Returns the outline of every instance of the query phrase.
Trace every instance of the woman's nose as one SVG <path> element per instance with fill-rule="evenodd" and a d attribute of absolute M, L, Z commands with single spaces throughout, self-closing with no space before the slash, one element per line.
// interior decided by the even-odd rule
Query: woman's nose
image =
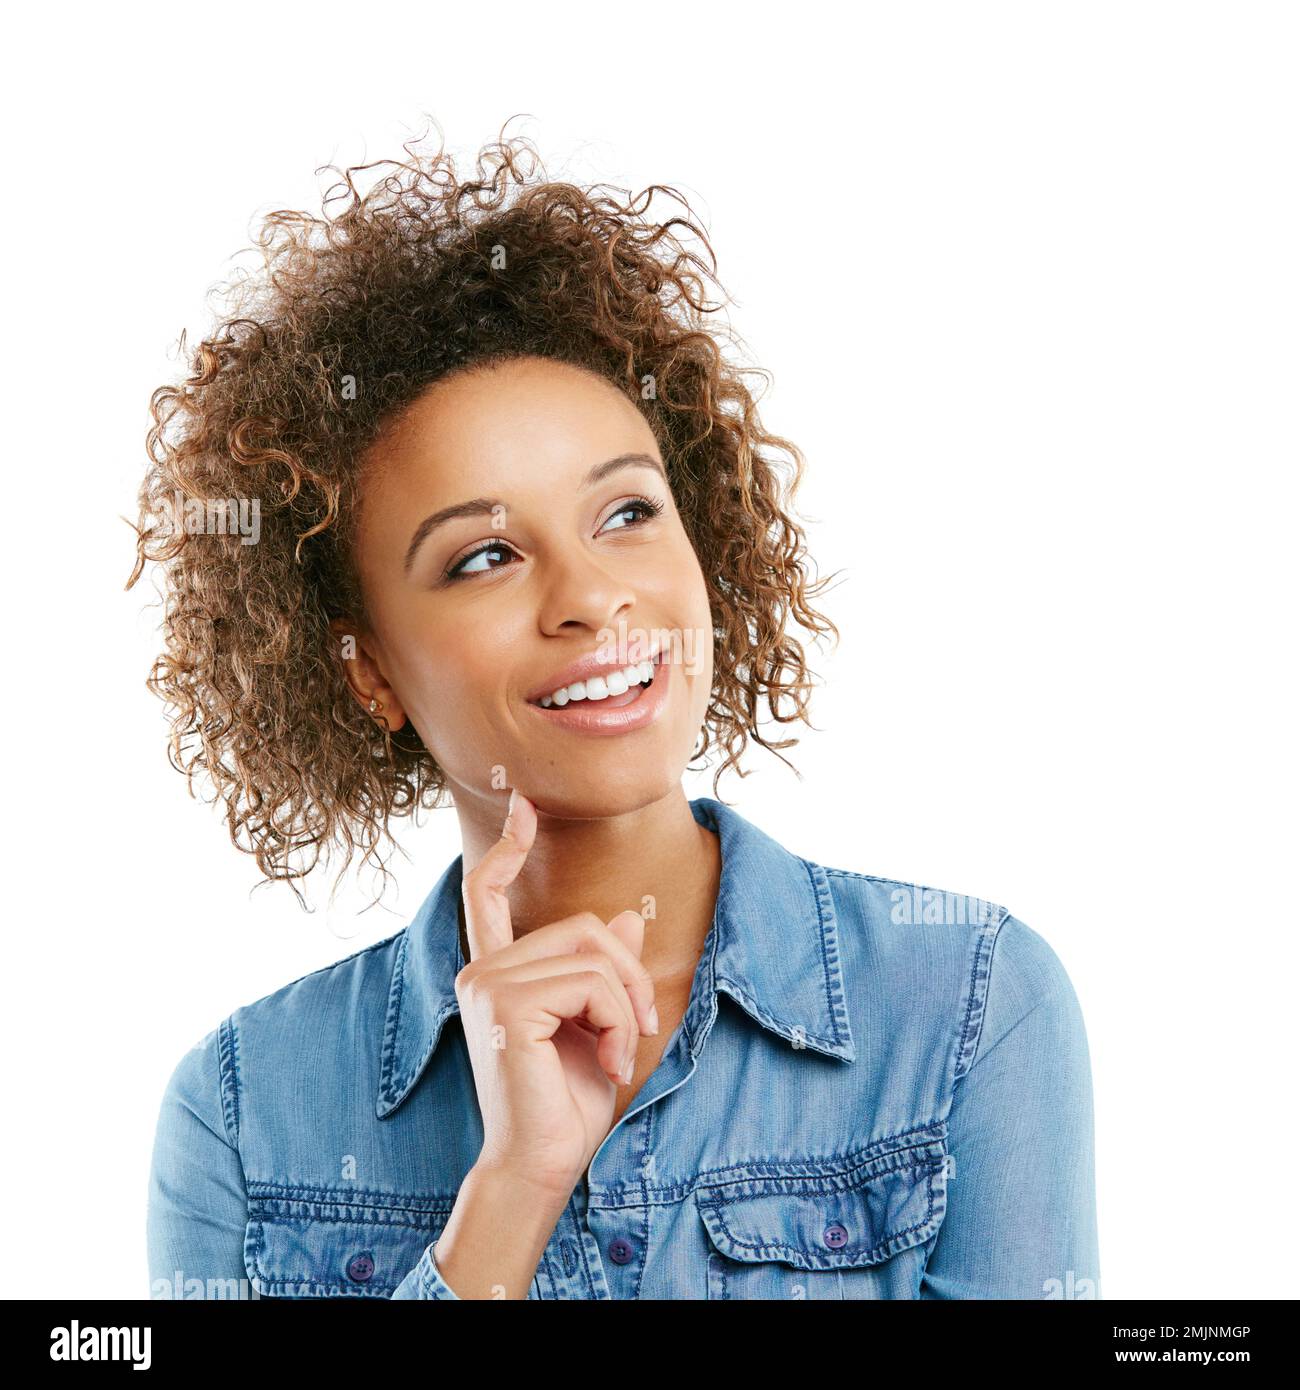
<path fill-rule="evenodd" d="M 548 562 L 539 624 L 547 635 L 560 635 L 567 627 L 585 627 L 595 632 L 612 627 L 619 616 L 634 605 L 636 594 L 627 582 L 603 567 L 589 555 L 572 555 Z"/>

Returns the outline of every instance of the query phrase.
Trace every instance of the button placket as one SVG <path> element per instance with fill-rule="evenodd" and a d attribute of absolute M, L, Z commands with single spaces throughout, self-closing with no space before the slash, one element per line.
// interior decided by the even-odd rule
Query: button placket
<path fill-rule="evenodd" d="M 589 1179 L 583 1184 L 586 1200 L 585 1227 L 592 1246 L 599 1254 L 610 1297 L 633 1298 L 640 1284 L 646 1252 L 649 1210 L 634 1197 L 634 1205 L 592 1206 L 590 1199 L 591 1184 Z M 620 1191 L 637 1193 L 646 1166 L 635 1158 L 646 1148 L 648 1134 L 652 1131 L 651 1103 L 634 1114 L 625 1114 L 621 1124 L 610 1135 L 600 1157 L 602 1170 L 623 1174 Z M 597 1196 L 603 1197 L 606 1190 L 602 1184 L 596 1183 Z"/>

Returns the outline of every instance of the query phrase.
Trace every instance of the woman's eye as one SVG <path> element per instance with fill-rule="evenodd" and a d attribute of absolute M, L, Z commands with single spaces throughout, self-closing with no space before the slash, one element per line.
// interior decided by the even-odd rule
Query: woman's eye
<path fill-rule="evenodd" d="M 611 529 L 621 529 L 639 524 L 660 514 L 663 509 L 661 504 L 645 498 L 637 498 L 624 503 L 610 516 L 602 527 L 601 532 Z"/>
<path fill-rule="evenodd" d="M 499 543 L 493 543 L 473 552 L 451 566 L 447 573 L 449 578 L 454 578 L 469 574 L 487 572 L 509 562 L 514 556 L 514 552 L 508 547 Z"/>

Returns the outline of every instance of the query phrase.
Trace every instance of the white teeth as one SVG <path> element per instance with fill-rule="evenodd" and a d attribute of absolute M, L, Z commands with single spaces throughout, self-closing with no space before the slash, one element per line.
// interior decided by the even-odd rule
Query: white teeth
<path fill-rule="evenodd" d="M 553 706 L 562 707 L 572 701 L 585 700 L 600 700 L 612 695 L 622 695 L 635 685 L 652 680 L 655 673 L 655 662 L 653 658 L 638 663 L 632 664 L 618 671 L 561 687 L 548 696 L 542 697 L 539 703 L 546 708 Z"/>

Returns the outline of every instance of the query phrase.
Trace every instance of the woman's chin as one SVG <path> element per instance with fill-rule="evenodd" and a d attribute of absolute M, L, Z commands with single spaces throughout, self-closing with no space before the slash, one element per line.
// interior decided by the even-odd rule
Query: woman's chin
<path fill-rule="evenodd" d="M 536 807 L 540 816 L 563 820 L 599 820 L 630 814 L 656 803 L 681 788 L 681 773 L 675 776 L 667 771 L 655 777 L 637 776 L 619 777 L 594 785 L 579 779 L 547 778 L 534 787 L 519 787 Z"/>

